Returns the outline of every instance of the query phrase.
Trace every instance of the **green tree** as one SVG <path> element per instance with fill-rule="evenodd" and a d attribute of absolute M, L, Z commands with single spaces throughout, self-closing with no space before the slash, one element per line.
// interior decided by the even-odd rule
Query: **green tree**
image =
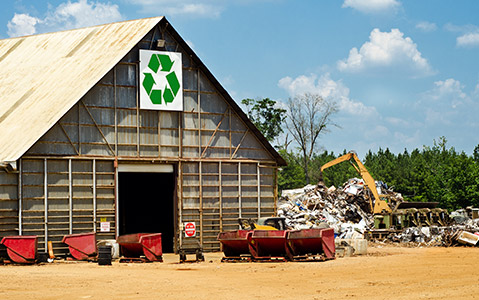
<path fill-rule="evenodd" d="M 287 164 L 286 166 L 282 167 L 278 175 L 278 187 L 280 191 L 286 189 L 291 189 L 303 187 L 305 184 L 305 178 L 303 170 L 301 166 L 296 162 L 298 161 L 297 154 L 281 149 L 279 152 L 282 157 L 286 160 Z"/>
<path fill-rule="evenodd" d="M 473 154 L 473 158 L 476 163 L 479 163 L 479 145 L 477 145 L 474 149 Z"/>
<path fill-rule="evenodd" d="M 277 106 L 277 102 L 268 98 L 260 99 L 252 99 L 248 98 L 241 101 L 246 107 L 248 116 L 258 129 L 261 131 L 268 141 L 272 142 L 276 138 L 283 132 L 282 125 L 286 117 L 286 110 L 281 108 Z"/>

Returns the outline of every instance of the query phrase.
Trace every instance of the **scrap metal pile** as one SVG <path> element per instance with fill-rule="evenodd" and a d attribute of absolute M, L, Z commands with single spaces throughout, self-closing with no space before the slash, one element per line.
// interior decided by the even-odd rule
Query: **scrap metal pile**
<path fill-rule="evenodd" d="M 284 190 L 280 199 L 277 216 L 286 218 L 286 225 L 291 229 L 303 229 L 332 227 L 338 238 L 351 239 L 364 238 L 367 233 L 374 229 L 374 216 L 370 208 L 368 191 L 362 179 L 353 178 L 344 183 L 341 188 L 332 187 L 328 188 L 322 185 L 308 185 L 300 189 Z M 479 217 L 477 217 L 479 210 L 472 214 L 472 209 L 455 211 L 450 215 L 451 223 L 438 226 L 426 224 L 421 224 L 397 230 L 391 230 L 389 234 L 382 238 L 382 242 L 395 242 L 429 246 L 451 246 L 458 244 L 476 245 L 479 239 L 478 235 L 473 233 L 479 233 Z M 395 192 L 383 182 L 375 182 L 378 193 L 387 197 L 389 205 L 394 208 L 398 204 L 404 201 L 401 194 Z"/>
<path fill-rule="evenodd" d="M 410 227 L 406 228 L 400 232 L 392 233 L 387 237 L 389 241 L 404 243 L 410 243 L 428 246 L 448 246 L 462 245 L 479 246 L 479 209 L 471 208 L 460 209 L 453 212 L 449 215 L 450 223 L 446 226 L 432 226 Z"/>
<path fill-rule="evenodd" d="M 285 217 L 287 226 L 293 229 L 303 229 L 323 227 L 327 225 L 333 228 L 340 238 L 362 238 L 366 230 L 372 228 L 374 222 L 374 218 L 370 208 L 369 199 L 362 179 L 352 178 L 345 183 L 341 188 L 332 187 L 328 188 L 322 185 L 308 185 L 303 188 L 290 190 L 283 190 L 278 211 L 278 216 Z M 381 193 L 388 195 L 392 202 L 404 201 L 400 193 L 395 193 L 382 182 L 378 182 L 377 186 L 381 189 Z"/>

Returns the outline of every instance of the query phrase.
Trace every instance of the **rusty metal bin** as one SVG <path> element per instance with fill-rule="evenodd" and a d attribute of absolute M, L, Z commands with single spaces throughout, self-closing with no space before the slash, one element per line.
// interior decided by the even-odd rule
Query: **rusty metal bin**
<path fill-rule="evenodd" d="M 92 259 L 96 258 L 97 253 L 96 238 L 96 232 L 91 232 L 89 233 L 73 234 L 67 235 L 63 237 L 62 242 L 69 246 L 69 250 L 72 256 L 77 260 L 85 260 Z"/>
<path fill-rule="evenodd" d="M 7 236 L 2 239 L 0 243 L 4 245 L 7 249 L 8 256 L 13 262 L 23 264 L 32 264 L 36 261 L 38 240 L 37 236 Z"/>
<path fill-rule="evenodd" d="M 134 234 L 130 234 L 119 236 L 117 239 L 117 241 L 120 246 L 120 251 L 123 256 L 127 258 L 139 258 L 144 255 L 148 261 L 157 261 L 162 262 L 162 244 L 161 233 L 136 233 Z"/>
<path fill-rule="evenodd" d="M 286 245 L 287 231 L 283 230 L 256 230 L 248 235 L 249 251 L 254 259 L 273 259 L 271 258 L 285 259 L 287 255 L 286 249 Z"/>
<path fill-rule="evenodd" d="M 293 259 L 299 257 L 304 258 L 316 256 L 319 256 L 323 259 L 334 259 L 335 255 L 334 230 L 330 227 L 325 229 L 308 229 L 288 231 L 287 237 L 288 253 L 288 258 Z"/>
<path fill-rule="evenodd" d="M 238 230 L 234 231 L 228 231 L 219 233 L 217 238 L 223 246 L 223 250 L 225 257 L 239 257 L 242 255 L 248 255 L 250 254 L 249 250 L 249 246 L 248 235 L 252 234 L 252 230 Z"/>

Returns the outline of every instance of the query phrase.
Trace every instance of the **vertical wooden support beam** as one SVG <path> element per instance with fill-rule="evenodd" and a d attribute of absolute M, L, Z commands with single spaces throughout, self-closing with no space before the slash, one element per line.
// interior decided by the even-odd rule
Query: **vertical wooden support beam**
<path fill-rule="evenodd" d="M 241 177 L 241 162 L 238 162 L 238 195 L 239 213 L 239 218 L 242 218 L 242 193 L 241 184 L 242 186 Z"/>
<path fill-rule="evenodd" d="M 81 139 L 81 106 L 79 102 L 77 103 L 78 109 L 78 150 L 80 156 L 82 154 Z"/>
<path fill-rule="evenodd" d="M 69 208 L 69 234 L 72 234 L 73 232 L 73 206 L 72 187 L 73 182 L 72 179 L 72 159 L 69 159 L 68 162 L 68 171 L 69 191 L 68 189 L 69 196 L 68 200 L 69 202 L 68 206 Z"/>
<path fill-rule="evenodd" d="M 22 176 L 23 170 L 22 163 L 23 165 L 22 159 L 19 159 L 19 164 L 18 183 L 18 192 L 17 190 L 18 196 L 18 234 L 22 236 L 22 223 L 23 209 L 22 180 Z"/>
<path fill-rule="evenodd" d="M 162 111 L 158 111 L 158 157 L 161 157 L 161 125 L 162 115 Z"/>
<path fill-rule="evenodd" d="M 96 159 L 93 159 L 92 165 L 92 169 L 93 191 L 93 231 L 96 232 L 97 230 L 97 194 L 96 175 Z"/>
<path fill-rule="evenodd" d="M 258 220 L 261 216 L 261 211 L 260 213 L 261 207 L 261 188 L 260 171 L 260 164 L 258 161 L 257 166 L 257 214 Z"/>
<path fill-rule="evenodd" d="M 182 162 L 183 161 L 179 160 L 178 165 L 178 170 L 179 174 L 178 175 L 179 178 L 178 182 L 179 190 L 178 188 L 179 193 L 178 198 L 178 202 L 179 218 L 178 216 L 179 222 L 179 227 L 178 225 L 179 231 L 179 246 L 182 246 L 183 236 L 183 167 Z"/>
<path fill-rule="evenodd" d="M 202 246 L 203 244 L 203 190 L 202 171 L 202 163 L 203 162 L 199 161 L 199 202 L 200 224 L 200 242 Z"/>
<path fill-rule="evenodd" d="M 219 218 L 220 232 L 224 231 L 223 230 L 223 223 L 222 196 L 222 161 L 219 161 L 219 169 L 218 173 L 219 181 Z"/>
<path fill-rule="evenodd" d="M 232 117 L 231 108 L 229 108 L 229 153 L 230 151 L 229 156 L 231 160 L 232 157 Z"/>
<path fill-rule="evenodd" d="M 113 78 L 114 98 L 114 125 L 115 145 L 115 156 L 118 156 L 118 130 L 117 111 L 117 95 L 116 76 L 116 65 L 113 69 Z"/>
<path fill-rule="evenodd" d="M 178 155 L 180 159 L 181 158 L 183 157 L 183 134 L 182 125 L 183 119 L 182 117 L 183 115 L 181 111 L 179 111 L 178 114 L 178 133 L 179 151 Z"/>
<path fill-rule="evenodd" d="M 197 70 L 197 87 L 198 91 L 197 95 L 197 99 L 198 119 L 198 158 L 202 159 L 201 158 L 201 112 L 201 95 L 200 80 L 200 76 L 201 74 L 199 68 Z"/>
<path fill-rule="evenodd" d="M 277 213 L 277 209 L 278 195 L 278 168 L 277 165 L 274 169 L 274 183 L 275 181 L 274 190 L 274 215 L 278 214 Z"/>
<path fill-rule="evenodd" d="M 139 98 L 140 89 L 138 88 L 136 90 L 136 115 L 137 143 L 137 157 L 141 156 L 140 155 L 140 112 L 139 105 L 140 107 Z M 138 70 L 139 68 L 138 64 L 135 64 L 135 74 L 138 74 Z M 137 76 L 136 84 L 139 88 L 139 76 Z"/>
<path fill-rule="evenodd" d="M 114 165 L 114 174 L 115 186 L 115 226 L 116 230 L 115 235 L 117 238 L 119 235 L 119 190 L 118 167 L 118 162 L 115 158 Z"/>
<path fill-rule="evenodd" d="M 48 173 L 47 166 L 47 160 L 45 157 L 44 162 L 44 234 L 45 250 L 48 249 L 48 178 L 47 171 Z"/>

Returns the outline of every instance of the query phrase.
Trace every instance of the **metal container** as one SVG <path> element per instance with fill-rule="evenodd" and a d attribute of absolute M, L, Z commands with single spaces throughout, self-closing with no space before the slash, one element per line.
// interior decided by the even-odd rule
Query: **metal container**
<path fill-rule="evenodd" d="M 252 234 L 252 230 L 237 230 L 235 231 L 231 231 L 223 232 L 219 233 L 217 238 L 223 246 L 223 252 L 226 257 L 238 257 L 242 255 L 250 255 L 249 248 L 248 236 Z"/>
<path fill-rule="evenodd" d="M 367 240 L 365 239 L 335 239 L 335 245 L 339 245 L 338 246 L 342 244 L 342 242 L 345 242 L 352 247 L 353 247 L 354 251 L 354 255 L 366 255 L 367 253 Z"/>
<path fill-rule="evenodd" d="M 2 239 L 0 243 L 4 245 L 7 249 L 8 257 L 14 262 L 22 264 L 31 264 L 35 263 L 37 252 L 37 247 L 38 243 L 37 240 L 37 236 L 7 236 Z"/>
<path fill-rule="evenodd" d="M 77 260 L 84 260 L 91 259 L 95 258 L 97 253 L 96 240 L 96 232 L 91 232 L 89 233 L 74 234 L 63 236 L 62 242 L 69 246 L 69 250 L 72 256 Z"/>
<path fill-rule="evenodd" d="M 276 257 L 281 257 L 285 258 L 287 255 L 286 249 L 286 245 L 287 231 L 283 230 L 257 230 L 252 232 L 252 234 L 248 235 L 249 246 L 249 250 L 252 256 L 256 259 L 262 259 Z"/>
<path fill-rule="evenodd" d="M 120 246 L 120 251 L 123 256 L 129 258 L 138 258 L 144 255 L 148 261 L 162 261 L 162 246 L 161 233 L 136 233 L 134 234 L 130 234 L 119 236 L 117 239 L 117 241 Z"/>
<path fill-rule="evenodd" d="M 323 255 L 325 259 L 334 259 L 335 255 L 334 230 L 331 228 L 321 229 L 308 229 L 288 231 L 287 236 L 288 253 L 291 259 L 296 256 L 319 255 Z"/>

